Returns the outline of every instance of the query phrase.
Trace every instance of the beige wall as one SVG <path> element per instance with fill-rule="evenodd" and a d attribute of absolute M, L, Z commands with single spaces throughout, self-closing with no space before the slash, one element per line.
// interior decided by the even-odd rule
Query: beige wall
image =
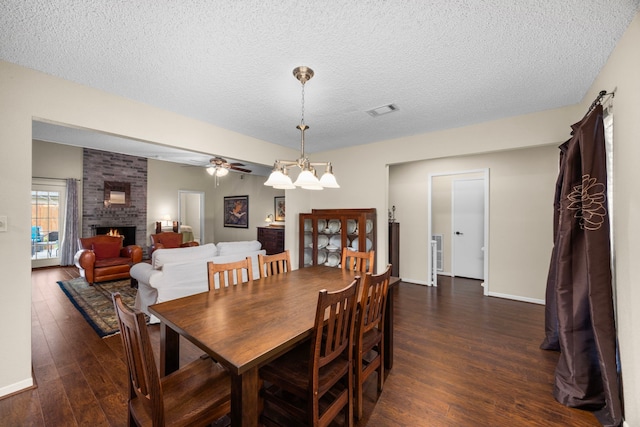
<path fill-rule="evenodd" d="M 285 195 L 284 190 L 278 190 L 265 186 L 266 177 L 253 176 L 233 173 L 231 173 L 220 179 L 220 184 L 217 189 L 218 196 L 215 200 L 214 205 L 214 211 L 217 217 L 214 225 L 215 233 L 215 242 L 227 241 L 256 240 L 257 236 L 257 232 L 256 227 L 268 225 L 264 221 L 267 215 L 274 213 L 274 197 Z M 248 229 L 238 228 L 224 227 L 223 218 L 223 204 L 225 196 L 242 196 L 244 195 L 249 196 L 249 225 Z"/>
<path fill-rule="evenodd" d="M 61 179 L 72 178 L 82 180 L 83 176 L 83 149 L 79 147 L 69 146 L 34 140 L 33 145 L 32 167 L 34 177 L 51 178 Z M 77 188 L 81 192 L 81 185 Z"/>
<path fill-rule="evenodd" d="M 640 312 L 633 308 L 640 306 L 640 263 L 634 261 L 640 258 L 639 223 L 633 220 L 640 208 L 640 198 L 634 174 L 640 153 L 640 96 L 640 56 L 640 20 L 637 16 L 580 105 L 388 141 L 312 155 L 310 159 L 331 160 L 342 189 L 319 192 L 287 191 L 287 230 L 296 230 L 298 213 L 314 208 L 349 207 L 373 207 L 377 209 L 379 222 L 385 220 L 388 206 L 388 165 L 420 160 L 446 158 L 512 149 L 558 144 L 567 138 L 569 125 L 580 119 L 599 90 L 618 88 L 615 100 L 615 165 L 616 191 L 614 221 L 616 236 L 616 270 L 619 337 L 625 390 L 626 416 L 630 426 L 640 426 L 640 410 L 636 404 L 640 399 L 640 336 L 632 330 L 640 324 Z M 297 158 L 297 152 L 164 111 L 0 61 L 0 115 L 3 124 L 0 128 L 0 142 L 8 155 L 0 157 L 0 215 L 7 215 L 9 231 L 0 235 L 0 258 L 5 279 L 0 285 L 0 322 L 10 326 L 0 330 L 0 361 L 0 396 L 21 389 L 31 382 L 31 304 L 29 241 L 23 237 L 29 232 L 29 195 L 32 172 L 31 120 L 38 118 L 170 145 L 180 140 L 180 147 L 204 152 L 214 152 L 233 158 L 269 165 L 276 158 Z M 511 244 L 513 238 L 491 228 L 490 233 L 492 281 L 503 275 L 510 276 L 509 256 L 496 249 Z M 377 254 L 379 266 L 386 260 L 387 228 L 379 227 Z M 286 244 L 297 261 L 297 240 L 295 231 L 286 235 Z M 504 294 L 514 294 L 518 291 L 509 288 Z"/>
<path fill-rule="evenodd" d="M 534 302 L 543 302 L 550 254 L 553 241 L 552 230 L 553 198 L 558 169 L 558 150 L 556 145 L 546 146 L 408 163 L 391 166 L 389 180 L 389 205 L 396 205 L 396 219 L 401 223 L 400 250 L 401 256 L 400 275 L 405 280 L 423 284 L 428 283 L 429 273 L 427 268 L 428 232 L 429 213 L 427 208 L 429 175 L 453 173 L 468 170 L 489 169 L 489 279 L 487 285 L 489 295 L 505 297 Z M 450 185 L 444 193 L 445 217 L 451 212 Z M 451 144 L 459 144 L 452 134 Z"/>

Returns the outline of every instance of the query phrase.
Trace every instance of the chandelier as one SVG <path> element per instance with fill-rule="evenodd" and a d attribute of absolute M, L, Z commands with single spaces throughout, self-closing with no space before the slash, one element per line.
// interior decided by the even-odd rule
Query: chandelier
<path fill-rule="evenodd" d="M 301 123 L 295 127 L 301 131 L 301 157 L 294 161 L 284 160 L 276 160 L 272 172 L 264 185 L 271 186 L 277 189 L 294 189 L 297 187 L 310 190 L 321 190 L 325 188 L 340 188 L 333 174 L 331 162 L 312 162 L 305 156 L 304 145 L 304 133 L 309 127 L 304 122 L 304 93 L 305 83 L 314 76 L 313 70 L 305 66 L 301 66 L 293 69 L 293 75 L 301 82 L 302 90 L 302 104 Z M 301 171 L 294 183 L 289 176 L 288 170 L 293 167 L 298 167 Z M 324 173 L 320 179 L 318 179 L 315 167 L 319 166 L 324 167 Z"/>

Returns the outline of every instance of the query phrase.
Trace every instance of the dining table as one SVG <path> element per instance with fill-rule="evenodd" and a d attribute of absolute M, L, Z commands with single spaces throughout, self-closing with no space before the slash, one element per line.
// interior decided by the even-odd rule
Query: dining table
<path fill-rule="evenodd" d="M 160 303 L 149 306 L 149 311 L 160 319 L 160 373 L 164 376 L 179 369 L 179 343 L 181 335 L 205 352 L 229 371 L 231 379 L 231 426 L 257 426 L 260 412 L 259 386 L 259 368 L 283 354 L 311 336 L 319 293 L 323 288 L 330 292 L 345 288 L 361 273 L 328 266 L 318 265 L 257 279 L 247 282 Z M 393 288 L 401 279 L 394 277 L 390 280 L 385 319 L 385 366 L 390 369 L 393 363 Z"/>

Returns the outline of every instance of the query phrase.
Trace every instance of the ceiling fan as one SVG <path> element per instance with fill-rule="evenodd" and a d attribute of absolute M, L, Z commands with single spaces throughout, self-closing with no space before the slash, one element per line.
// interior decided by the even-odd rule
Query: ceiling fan
<path fill-rule="evenodd" d="M 207 167 L 207 171 L 210 175 L 218 177 L 224 176 L 228 174 L 229 170 L 234 170 L 245 173 L 251 173 L 252 171 L 248 169 L 243 168 L 244 164 L 235 162 L 236 163 L 229 163 L 224 159 L 220 157 L 215 157 L 210 159 L 210 163 Z"/>

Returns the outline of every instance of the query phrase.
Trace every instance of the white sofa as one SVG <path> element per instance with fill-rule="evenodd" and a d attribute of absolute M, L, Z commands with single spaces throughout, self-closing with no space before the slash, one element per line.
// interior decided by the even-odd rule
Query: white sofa
<path fill-rule="evenodd" d="M 244 259 L 249 255 L 252 259 L 252 267 L 255 278 L 259 275 L 258 254 L 266 254 L 265 250 L 261 249 L 261 243 L 257 241 L 243 241 L 239 242 L 221 242 L 217 244 L 211 243 L 199 246 L 192 247 L 165 249 L 159 249 L 153 252 L 151 263 L 138 263 L 131 268 L 130 276 L 138 282 L 138 289 L 135 304 L 135 308 L 149 314 L 148 306 L 154 304 L 202 292 L 207 292 L 208 288 L 207 262 L 224 263 L 238 261 Z M 156 323 L 160 322 L 157 317 L 151 315 L 150 323 Z M 220 288 L 216 278 L 215 289 Z"/>

